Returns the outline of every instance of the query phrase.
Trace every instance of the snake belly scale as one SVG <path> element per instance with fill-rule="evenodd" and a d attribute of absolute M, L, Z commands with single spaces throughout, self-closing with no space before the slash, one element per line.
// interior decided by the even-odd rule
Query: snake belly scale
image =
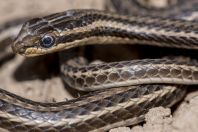
<path fill-rule="evenodd" d="M 0 90 L 0 126 L 5 128 L 11 131 L 15 130 L 20 131 L 73 131 L 105 131 L 118 126 L 126 126 L 136 124 L 144 120 L 144 115 L 151 108 L 159 106 L 170 107 L 184 97 L 187 85 L 198 85 L 198 64 L 196 59 L 172 59 L 164 58 L 162 59 L 149 59 L 126 61 L 107 63 L 83 65 L 73 65 L 73 63 L 66 62 L 60 67 L 65 80 L 69 86 L 84 91 L 93 91 L 86 95 L 66 102 L 50 103 L 44 103 L 36 102 L 26 99 L 20 97 L 4 90 Z M 32 19 L 26 22 L 23 26 L 12 47 L 14 52 L 27 56 L 37 56 L 85 45 L 94 44 L 106 45 L 107 44 L 142 44 L 165 47 L 182 48 L 188 51 L 198 49 L 198 26 L 196 21 L 189 21 L 179 18 L 138 15 L 126 16 L 104 11 L 92 10 L 70 10 L 64 12 L 53 14 L 45 17 Z M 72 60 L 75 64 L 78 61 Z"/>

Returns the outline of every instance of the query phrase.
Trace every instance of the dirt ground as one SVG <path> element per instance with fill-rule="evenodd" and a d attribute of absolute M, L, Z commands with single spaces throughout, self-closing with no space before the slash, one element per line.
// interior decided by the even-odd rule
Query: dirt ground
<path fill-rule="evenodd" d="M 53 68 L 58 69 L 56 65 L 53 66 L 53 59 L 48 61 L 45 65 L 41 63 L 44 58 L 31 59 L 27 59 L 21 56 L 17 55 L 10 58 L 3 62 L 0 66 L 0 87 L 23 97 L 37 101 L 48 102 L 61 101 L 72 98 L 72 96 L 65 89 L 61 79 L 56 73 L 51 73 L 56 76 L 44 76 L 49 72 L 45 69 L 46 65 L 51 65 Z M 194 132 L 198 131 L 198 92 L 195 91 L 188 94 L 184 100 L 184 101 L 179 104 L 174 113 L 169 109 L 165 109 L 160 107 L 152 109 L 146 116 L 146 123 L 142 126 L 136 126 L 132 128 L 126 127 L 117 128 L 110 131 L 113 132 L 120 132 L 118 131 L 126 132 L 130 131 L 137 132 L 171 132 L 169 131 L 178 132 Z M 43 15 L 76 8 L 89 8 L 104 9 L 104 0 L 39 0 L 1 0 L 0 3 L 0 24 L 10 21 L 27 16 L 34 16 Z M 30 69 L 36 69 L 37 73 L 33 73 L 35 71 Z"/>

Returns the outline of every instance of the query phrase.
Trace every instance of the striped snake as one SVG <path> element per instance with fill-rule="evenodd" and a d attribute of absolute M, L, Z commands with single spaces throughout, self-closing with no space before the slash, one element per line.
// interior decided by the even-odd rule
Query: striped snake
<path fill-rule="evenodd" d="M 61 65 L 61 69 L 64 80 L 70 87 L 83 91 L 95 91 L 88 94 L 72 100 L 64 102 L 52 103 L 44 103 L 36 102 L 22 98 L 6 91 L 0 89 L 0 126 L 6 128 L 11 131 L 57 131 L 105 131 L 115 127 L 132 125 L 143 121 L 145 113 L 151 108 L 159 106 L 170 107 L 178 101 L 182 99 L 185 94 L 185 89 L 186 85 L 198 85 L 198 64 L 196 59 L 171 58 L 164 58 L 162 59 L 149 59 L 126 61 L 114 62 L 108 63 L 104 62 L 89 64 L 82 62 L 77 59 L 68 60 Z M 178 48 L 186 49 L 186 53 L 198 49 L 198 28 L 195 15 L 197 3 L 193 0 L 187 1 L 182 0 L 180 1 L 169 3 L 168 7 L 160 7 L 154 10 L 152 6 L 145 7 L 144 0 L 127 0 L 123 2 L 116 0 L 112 0 L 107 2 L 113 11 L 123 14 L 127 14 L 127 16 L 104 11 L 92 10 L 70 10 L 63 12 L 54 14 L 44 17 L 37 18 L 27 21 L 23 26 L 12 47 L 14 52 L 26 56 L 38 56 L 85 45 L 96 44 L 104 45 L 111 44 L 138 44 L 165 47 Z M 144 10 L 139 10 L 140 6 Z M 127 7 L 132 5 L 133 8 Z"/>

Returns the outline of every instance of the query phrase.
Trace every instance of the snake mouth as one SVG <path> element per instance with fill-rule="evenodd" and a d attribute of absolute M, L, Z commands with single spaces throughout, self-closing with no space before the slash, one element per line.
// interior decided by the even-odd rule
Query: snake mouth
<path fill-rule="evenodd" d="M 12 49 L 14 53 L 19 54 L 23 56 L 28 57 L 38 56 L 41 54 L 37 53 L 36 52 L 36 48 L 32 48 L 31 46 L 27 46 L 23 43 L 19 42 L 17 42 L 12 45 L 11 46 Z"/>
<path fill-rule="evenodd" d="M 23 56 L 28 57 L 32 57 L 41 56 L 38 54 L 21 54 Z"/>

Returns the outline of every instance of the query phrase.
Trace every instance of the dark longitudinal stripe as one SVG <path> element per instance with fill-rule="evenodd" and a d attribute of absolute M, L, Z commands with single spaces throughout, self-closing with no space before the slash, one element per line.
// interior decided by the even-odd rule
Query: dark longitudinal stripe
<path fill-rule="evenodd" d="M 57 41 L 57 43 L 61 43 L 72 42 L 76 40 L 80 40 L 86 38 L 97 36 L 99 37 L 106 36 L 116 37 L 133 39 L 139 40 L 141 42 L 146 41 L 151 42 L 155 41 L 156 42 L 160 42 L 164 44 L 163 46 L 168 46 L 177 47 L 178 45 L 178 43 L 182 43 L 184 47 L 187 46 L 192 45 L 190 46 L 197 45 L 198 45 L 198 39 L 194 37 L 184 37 L 172 36 L 166 37 L 166 35 L 154 34 L 153 33 L 147 34 L 143 32 L 138 33 L 119 29 L 115 28 L 105 27 L 96 27 L 96 28 L 90 31 L 80 33 L 72 34 L 65 36 L 60 37 Z"/>
<path fill-rule="evenodd" d="M 47 20 L 49 20 L 47 21 L 55 19 L 56 20 L 61 20 L 62 18 L 66 17 L 66 13 L 64 12 L 60 12 L 62 13 L 56 13 L 42 18 Z M 57 19 L 60 18 L 61 18 L 61 19 Z"/>
<path fill-rule="evenodd" d="M 117 104 L 126 102 L 133 98 L 140 98 L 143 96 L 148 95 L 157 91 L 162 90 L 163 90 L 163 86 L 157 85 L 149 86 L 145 86 L 143 85 L 136 89 L 128 89 L 126 93 L 126 91 L 116 94 L 112 94 L 112 96 L 104 98 L 105 99 L 102 98 L 98 100 L 93 102 L 89 102 L 86 104 L 79 107 L 70 108 L 68 109 L 66 108 L 62 111 L 60 111 L 48 112 L 54 115 L 48 116 L 48 118 L 44 118 L 45 120 L 43 121 L 52 120 L 59 120 L 62 118 L 73 118 L 78 115 L 84 115 L 88 114 L 92 111 L 97 111 L 107 107 L 116 106 Z M 40 120 L 46 113 L 45 111 L 44 113 L 41 111 L 37 111 L 36 110 L 37 116 L 30 115 L 36 111 L 30 109 L 25 109 L 26 112 L 27 113 L 22 115 L 19 113 L 23 112 L 23 108 L 14 104 L 9 104 L 5 101 L 1 100 L 0 103 L 1 104 L 0 109 L 8 111 L 8 113 L 15 115 L 20 115 L 25 118 L 27 118 L 31 120 Z M 57 112 L 61 112 L 64 116 L 58 114 L 60 113 Z M 73 104 L 72 101 L 71 104 Z M 75 102 L 78 100 L 74 101 Z"/>
<path fill-rule="evenodd" d="M 90 103 L 89 101 L 84 105 L 79 105 L 73 109 L 65 109 L 57 111 L 49 111 L 51 112 L 43 111 L 39 111 L 38 109 L 32 110 L 19 106 L 12 104 L 2 100 L 0 102 L 0 110 L 5 111 L 12 115 L 19 116 L 31 120 L 41 120 L 47 123 L 51 121 L 58 121 L 62 119 L 74 118 L 79 115 L 85 115 L 90 113 L 90 112 L 102 110 L 108 107 L 114 106 L 121 103 L 130 101 L 134 98 L 140 98 L 146 95 L 149 95 L 157 91 L 166 90 L 167 87 L 162 86 L 158 85 L 154 85 L 146 86 L 143 85 L 138 88 L 129 88 L 120 93 L 118 93 L 110 97 L 104 98 L 100 97 L 97 101 Z M 74 124 L 66 123 L 64 125 L 60 125 L 58 130 L 79 130 L 78 127 L 83 128 L 83 131 L 86 131 L 102 127 L 108 123 L 113 123 L 127 119 L 130 115 L 130 118 L 142 116 L 142 118 L 147 111 L 151 108 L 161 106 L 168 107 L 172 102 L 172 100 L 177 100 L 182 98 L 185 94 L 185 90 L 181 88 L 176 88 L 171 95 L 171 90 L 165 94 L 163 94 L 160 98 L 156 98 L 152 100 L 148 100 L 139 104 L 129 105 L 131 106 L 121 108 L 118 110 L 110 112 L 104 115 L 97 116 L 94 118 L 90 118 L 89 120 L 85 120 L 81 122 L 78 122 Z M 13 128 L 16 127 L 28 127 L 28 124 L 19 124 L 13 121 Z M 1 118 L 0 124 L 6 123 L 6 119 Z M 36 129 L 47 129 L 43 126 L 37 126 Z M 11 129 L 12 126 L 2 125 L 2 127 Z M 17 100 L 19 96 L 15 96 L 13 99 Z M 50 126 L 51 128 L 56 127 L 54 126 Z M 73 103 L 68 105 L 74 105 Z M 93 123 L 96 122 L 98 123 Z"/>
<path fill-rule="evenodd" d="M 46 32 L 47 30 L 50 31 L 50 30 L 53 31 L 53 29 L 51 29 L 51 26 L 53 26 L 53 27 L 62 31 L 80 27 L 85 26 L 86 26 L 91 23 L 96 21 L 100 18 L 98 15 L 99 14 L 93 14 L 89 15 L 80 15 L 80 17 L 78 16 L 63 17 L 54 21 L 49 24 L 51 25 L 45 24 L 41 24 L 31 28 L 32 31 L 36 31 L 37 33 L 41 33 L 41 34 Z M 93 16 L 97 18 L 99 18 L 97 19 L 93 20 Z"/>
<path fill-rule="evenodd" d="M 135 89 L 137 88 L 128 88 L 127 90 L 123 90 L 123 92 L 119 93 L 112 93 L 113 96 L 108 97 L 104 98 L 101 97 L 97 99 L 99 100 L 94 101 L 90 101 L 83 105 L 79 106 L 75 106 L 75 104 L 73 108 L 66 108 L 62 111 L 54 111 L 53 114 L 51 111 L 51 115 L 52 114 L 54 115 L 48 116 L 50 118 L 44 118 L 45 120 L 43 121 L 52 120 L 59 120 L 62 118 L 73 118 L 77 116 L 78 115 L 84 115 L 88 114 L 93 111 L 98 111 L 102 109 L 107 107 L 111 107 L 117 105 L 117 104 L 126 102 L 133 98 L 139 98 L 143 96 L 148 95 L 157 91 L 162 90 L 163 90 L 163 86 L 157 85 L 153 85 L 146 86 L 142 85 L 141 88 Z M 25 118 L 27 118 L 31 120 L 38 120 L 46 114 L 47 109 L 46 108 L 45 112 L 29 109 L 18 106 L 14 104 L 7 103 L 6 101 L 1 100 L 0 103 L 0 110 L 5 110 L 9 113 L 13 115 L 20 115 Z M 68 102 L 67 105 L 73 105 L 73 102 L 76 102 L 81 99 L 74 100 Z M 38 104 L 35 104 L 31 102 L 28 102 L 32 105 L 35 105 L 35 109 Z M 37 116 L 32 116 L 32 112 L 33 114 L 34 112 L 37 113 Z M 27 114 L 22 114 L 21 112 L 25 111 L 22 109 L 25 109 L 26 113 Z M 65 115 L 63 116 L 58 114 L 60 113 L 57 112 L 60 112 Z M 53 107 L 60 105 L 55 103 Z M 49 108 L 50 110 L 50 106 L 49 103 L 47 103 Z M 18 98 L 18 96 L 13 97 L 16 98 Z M 42 104 L 45 106 L 45 103 Z M 27 103 L 27 100 L 23 100 L 26 101 Z M 19 98 L 20 100 L 22 99 L 20 98 Z M 81 98 L 82 99 L 85 97 Z M 129 98 L 124 98 L 127 97 Z M 104 104 L 103 106 L 101 105 Z"/>
<path fill-rule="evenodd" d="M 57 29 L 62 30 L 66 30 L 80 27 L 85 26 L 99 20 L 103 21 L 112 21 L 124 24 L 133 25 L 137 25 L 140 27 L 147 25 L 146 27 L 149 29 L 155 28 L 167 30 L 172 30 L 178 32 L 184 31 L 185 32 L 193 32 L 197 33 L 198 31 L 198 27 L 195 25 L 198 23 L 194 22 L 189 22 L 181 20 L 178 20 L 168 21 L 168 23 L 166 19 L 161 19 L 153 17 L 143 17 L 139 16 L 135 17 L 131 17 L 131 19 L 121 18 L 116 15 L 110 16 L 109 14 L 105 14 L 101 12 L 94 12 L 94 9 L 91 13 L 91 11 L 85 14 L 81 13 L 75 13 L 70 16 L 62 17 L 58 16 L 57 20 L 51 21 L 49 26 L 47 22 L 50 20 L 46 19 L 39 19 L 36 21 L 43 21 L 35 25 L 30 28 L 30 30 L 35 31 L 35 30 L 39 33 L 44 33 L 48 30 L 52 30 L 52 29 L 48 27 L 52 26 Z M 52 18 L 55 19 L 56 13 L 55 16 Z"/>

